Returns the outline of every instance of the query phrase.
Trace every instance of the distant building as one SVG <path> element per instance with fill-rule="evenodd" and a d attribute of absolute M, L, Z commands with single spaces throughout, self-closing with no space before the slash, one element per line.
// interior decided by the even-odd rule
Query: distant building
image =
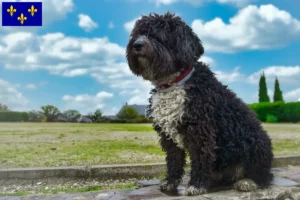
<path fill-rule="evenodd" d="M 146 111 L 147 105 L 136 105 L 138 104 L 128 105 L 126 102 L 125 105 L 123 105 L 119 112 L 117 113 L 119 113 L 125 108 L 130 107 L 135 109 L 140 115 L 140 116 L 145 117 L 146 115 Z"/>
<path fill-rule="evenodd" d="M 82 123 L 93 123 L 93 122 L 88 116 L 84 115 L 82 115 L 78 120 L 77 118 L 77 122 Z"/>

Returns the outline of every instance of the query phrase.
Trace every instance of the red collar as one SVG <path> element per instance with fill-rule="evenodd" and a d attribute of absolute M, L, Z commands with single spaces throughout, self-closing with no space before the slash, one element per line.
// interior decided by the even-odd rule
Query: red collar
<path fill-rule="evenodd" d="M 177 83 L 184 79 L 193 69 L 193 67 L 188 67 L 190 68 L 184 69 L 186 70 L 182 72 L 176 79 L 169 83 L 158 85 L 157 88 L 162 89 L 168 88 L 172 86 L 172 85 Z"/>

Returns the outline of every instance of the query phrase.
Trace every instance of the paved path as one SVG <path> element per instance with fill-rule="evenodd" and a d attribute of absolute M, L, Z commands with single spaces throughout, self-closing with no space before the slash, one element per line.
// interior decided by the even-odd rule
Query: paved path
<path fill-rule="evenodd" d="M 42 195 L 23 197 L 0 197 L 0 200 L 71 200 L 87 200 L 91 199 L 106 200 L 121 200 L 125 199 L 132 200 L 146 199 L 177 200 L 185 199 L 198 200 L 300 200 L 300 166 L 297 167 L 275 168 L 273 170 L 275 177 L 273 184 L 270 188 L 253 192 L 242 193 L 230 188 L 222 189 L 215 189 L 204 195 L 193 197 L 187 197 L 183 196 L 184 187 L 186 186 L 186 179 L 183 184 L 183 185 L 178 188 L 177 194 L 168 195 L 159 191 L 157 186 L 158 180 L 137 182 L 142 188 L 135 190 L 116 190 L 93 192 L 70 194 Z"/>

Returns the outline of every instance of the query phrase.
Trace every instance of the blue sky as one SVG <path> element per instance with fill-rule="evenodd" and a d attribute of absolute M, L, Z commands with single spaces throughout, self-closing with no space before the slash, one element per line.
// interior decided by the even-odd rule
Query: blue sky
<path fill-rule="evenodd" d="M 266 75 L 270 97 L 272 97 L 275 77 L 279 78 L 284 95 L 286 101 L 300 101 L 300 59 L 299 55 L 300 47 L 300 1 L 294 0 L 142 0 L 43 0 L 43 27 L 0 27 L 0 103 L 6 104 L 13 110 L 26 110 L 39 109 L 41 105 L 51 104 L 56 106 L 62 111 L 69 109 L 76 109 L 84 114 L 99 108 L 103 110 L 104 114 L 115 114 L 125 102 L 140 104 L 146 104 L 151 84 L 132 75 L 125 60 L 125 48 L 132 28 L 136 19 L 151 12 L 163 13 L 170 11 L 182 17 L 193 29 L 203 42 L 205 53 L 201 60 L 209 64 L 220 80 L 234 91 L 247 103 L 257 102 L 258 79 L 263 70 Z"/>

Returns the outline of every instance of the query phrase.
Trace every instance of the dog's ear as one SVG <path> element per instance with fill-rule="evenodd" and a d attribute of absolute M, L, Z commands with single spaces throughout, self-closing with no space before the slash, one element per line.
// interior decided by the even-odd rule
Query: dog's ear
<path fill-rule="evenodd" d="M 176 58 L 181 61 L 185 62 L 189 65 L 191 65 L 197 61 L 204 53 L 204 48 L 200 39 L 199 38 L 188 25 L 183 22 L 182 24 L 176 26 L 176 36 L 177 34 L 176 45 L 177 48 L 176 53 Z"/>

